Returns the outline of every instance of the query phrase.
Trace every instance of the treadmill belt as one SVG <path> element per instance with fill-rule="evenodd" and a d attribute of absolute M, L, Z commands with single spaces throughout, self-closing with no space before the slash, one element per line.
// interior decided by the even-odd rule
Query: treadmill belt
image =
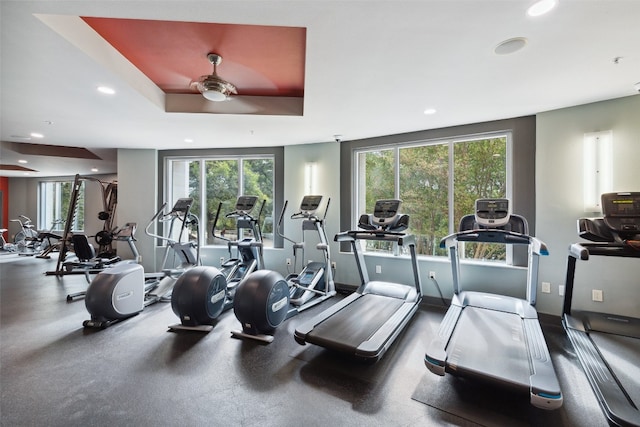
<path fill-rule="evenodd" d="M 315 327 L 307 336 L 307 341 L 314 344 L 339 350 L 346 351 L 357 348 L 360 344 L 366 341 L 404 304 L 405 300 L 372 294 L 365 294 Z"/>
<path fill-rule="evenodd" d="M 458 371 L 468 376 L 475 376 L 501 384 L 510 384 L 518 388 L 530 388 L 530 373 L 529 358 L 521 319 L 517 314 L 472 307 L 464 307 L 447 348 L 447 362 L 451 373 Z"/>
<path fill-rule="evenodd" d="M 631 399 L 637 406 L 640 405 L 640 339 L 631 338 L 625 336 L 595 332 L 591 331 L 589 335 L 605 360 Z"/>

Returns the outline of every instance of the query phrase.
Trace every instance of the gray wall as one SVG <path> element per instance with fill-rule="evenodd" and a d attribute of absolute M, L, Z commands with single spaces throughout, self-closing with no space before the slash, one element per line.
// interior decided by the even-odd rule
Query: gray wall
<path fill-rule="evenodd" d="M 629 97 L 542 113 L 537 116 L 537 166 L 536 170 L 537 188 L 537 232 L 539 237 L 549 245 L 550 255 L 541 262 L 540 279 L 552 283 L 552 294 L 539 294 L 539 309 L 545 313 L 561 314 L 562 298 L 558 294 L 558 285 L 564 285 L 568 245 L 578 241 L 576 222 L 578 218 L 592 215 L 583 211 L 582 182 L 583 134 L 591 132 L 612 130 L 614 167 L 613 176 L 614 191 L 640 191 L 640 96 Z M 640 263 L 638 259 L 592 258 L 589 262 L 578 262 L 576 273 L 576 288 L 574 296 L 574 308 L 640 316 Z M 591 289 L 600 289 L 604 291 L 604 303 L 591 302 Z"/>
<path fill-rule="evenodd" d="M 136 242 L 136 247 L 142 258 L 142 264 L 146 272 L 153 272 L 157 271 L 156 260 L 156 251 L 154 247 L 154 239 L 146 235 L 144 229 L 161 205 L 157 200 L 157 150 L 129 149 L 118 149 L 118 202 L 117 211 L 122 223 L 133 222 L 137 223 Z M 126 243 L 118 242 L 118 254 L 130 254 L 129 247 L 125 248 Z M 155 223 L 149 228 L 153 233 L 156 229 Z"/>

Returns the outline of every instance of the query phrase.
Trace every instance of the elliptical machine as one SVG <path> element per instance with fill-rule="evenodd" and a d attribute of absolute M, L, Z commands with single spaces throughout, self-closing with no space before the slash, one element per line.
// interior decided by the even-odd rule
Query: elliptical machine
<path fill-rule="evenodd" d="M 227 213 L 224 217 L 236 219 L 236 240 L 232 240 L 222 235 L 216 235 L 215 231 L 220 214 L 222 203 L 219 204 L 212 229 L 212 236 L 228 242 L 229 259 L 222 260 L 220 269 L 208 266 L 197 267 L 188 271 L 179 278 L 175 285 L 171 299 L 173 312 L 180 318 L 181 323 L 168 326 L 170 331 L 181 330 L 208 332 L 212 330 L 214 321 L 223 312 L 233 307 L 233 303 L 238 285 L 242 280 L 257 269 L 262 269 L 264 265 L 262 250 L 263 246 L 259 220 L 266 201 L 263 201 L 257 217 L 252 217 L 251 212 L 257 203 L 258 197 L 254 196 L 240 196 L 236 202 L 234 211 Z M 236 247 L 237 257 L 233 257 L 233 247 Z"/>
<path fill-rule="evenodd" d="M 293 244 L 294 262 L 294 270 L 297 263 L 299 249 L 304 263 L 305 231 L 314 231 L 318 233 L 319 241 L 315 248 L 323 254 L 323 262 L 311 261 L 298 273 L 289 274 L 286 279 L 276 272 L 263 270 L 253 273 L 238 286 L 234 303 L 234 312 L 243 327 L 243 331 L 232 331 L 232 336 L 253 339 L 268 343 L 273 341 L 273 332 L 281 323 L 307 309 L 320 303 L 336 294 L 329 248 L 325 230 L 325 219 L 331 199 L 327 200 L 324 215 L 321 219 L 316 213 L 323 197 L 318 195 L 308 195 L 303 197 L 299 211 L 291 215 L 291 219 L 302 219 L 302 242 L 297 242 L 285 236 L 281 231 L 283 218 L 289 201 L 286 201 L 280 216 L 277 227 L 278 234 Z"/>
<path fill-rule="evenodd" d="M 195 227 L 197 237 L 198 218 L 190 212 L 192 198 L 180 198 L 171 210 L 165 213 L 166 203 L 156 212 L 144 231 L 149 236 L 166 241 L 166 247 L 162 265 L 162 272 L 145 275 L 143 267 L 134 261 L 123 261 L 108 269 L 99 272 L 89 285 L 85 297 L 85 305 L 92 318 L 83 322 L 84 327 L 104 329 L 117 322 L 136 315 L 147 306 L 160 301 L 167 301 L 176 280 L 184 271 L 199 264 L 199 245 L 197 240 L 182 241 L 183 234 L 187 234 L 190 227 Z M 169 224 L 166 236 L 161 236 L 150 232 L 149 227 L 157 221 Z M 180 260 L 180 265 L 176 268 L 168 267 L 169 251 L 173 251 Z M 175 221 L 180 221 L 179 231 L 175 227 Z"/>
<path fill-rule="evenodd" d="M 222 204 L 219 204 L 212 229 L 212 233 L 216 238 L 227 241 L 229 256 L 226 260 L 221 260 L 221 266 L 220 270 L 226 279 L 227 289 L 223 311 L 233 308 L 233 301 L 238 284 L 253 271 L 264 269 L 262 233 L 259 226 L 259 222 L 265 203 L 264 199 L 256 218 L 250 215 L 258 200 L 258 196 L 239 196 L 236 202 L 235 210 L 226 214 L 224 218 L 234 218 L 236 223 L 236 240 L 232 240 L 221 235 L 216 235 L 215 231 Z M 234 246 L 236 250 L 236 257 L 232 256 Z M 246 229 L 249 233 L 248 237 L 244 237 Z"/>

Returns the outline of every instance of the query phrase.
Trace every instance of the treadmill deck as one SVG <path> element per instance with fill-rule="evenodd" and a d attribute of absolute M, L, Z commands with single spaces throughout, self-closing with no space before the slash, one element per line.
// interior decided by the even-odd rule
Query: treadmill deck
<path fill-rule="evenodd" d="M 404 304 L 405 300 L 372 294 L 364 294 L 338 312 L 315 327 L 306 337 L 307 342 L 325 347 L 329 347 L 337 350 L 351 352 L 360 344 L 366 341 L 377 332 L 396 311 Z"/>
<path fill-rule="evenodd" d="M 516 314 L 467 306 L 462 312 L 447 347 L 447 369 L 449 373 L 481 378 L 504 385 L 508 384 L 520 389 L 530 389 L 530 370 L 528 352 L 521 318 Z"/>

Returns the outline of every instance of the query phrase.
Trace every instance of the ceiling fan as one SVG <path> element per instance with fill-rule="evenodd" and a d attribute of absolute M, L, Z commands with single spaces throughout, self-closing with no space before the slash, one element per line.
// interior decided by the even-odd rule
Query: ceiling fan
<path fill-rule="evenodd" d="M 207 58 L 213 66 L 213 74 L 201 76 L 199 80 L 193 83 L 197 89 L 207 100 L 216 102 L 228 100 L 230 94 L 237 94 L 237 89 L 233 84 L 222 79 L 217 74 L 217 66 L 221 64 L 222 60 L 221 56 L 215 53 L 208 53 Z"/>

